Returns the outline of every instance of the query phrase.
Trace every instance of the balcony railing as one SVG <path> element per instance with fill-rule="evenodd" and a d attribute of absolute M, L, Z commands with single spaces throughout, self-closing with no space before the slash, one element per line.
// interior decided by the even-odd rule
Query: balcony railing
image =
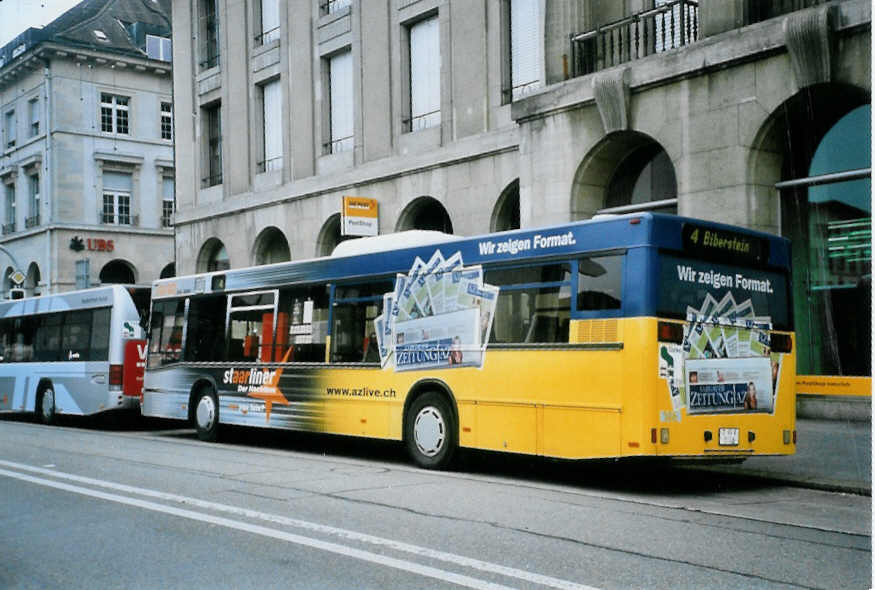
<path fill-rule="evenodd" d="M 278 156 L 257 162 L 257 172 L 261 173 L 278 170 L 282 169 L 283 165 L 283 156 Z"/>
<path fill-rule="evenodd" d="M 33 216 L 27 217 L 25 220 L 25 228 L 31 228 L 36 227 L 40 225 L 40 217 L 38 214 Z"/>
<path fill-rule="evenodd" d="M 11 234 L 15 232 L 15 223 L 13 222 L 13 223 L 2 224 L 2 235 L 6 235 Z"/>
<path fill-rule="evenodd" d="M 221 173 L 213 175 L 207 176 L 203 178 L 201 184 L 202 188 L 207 188 L 221 184 L 222 184 L 223 180 Z"/>
<path fill-rule="evenodd" d="M 698 40 L 699 32 L 698 0 L 674 0 L 656 7 L 599 27 L 593 30 L 571 35 L 572 72 L 576 77 L 690 44 Z"/>
<path fill-rule="evenodd" d="M 320 11 L 322 16 L 327 15 L 338 11 L 343 8 L 347 7 L 351 5 L 351 0 L 322 0 L 320 3 Z"/>
<path fill-rule="evenodd" d="M 279 40 L 280 36 L 280 27 L 276 27 L 269 30 L 263 31 L 255 36 L 255 42 L 256 46 L 266 45 L 278 40 Z"/>

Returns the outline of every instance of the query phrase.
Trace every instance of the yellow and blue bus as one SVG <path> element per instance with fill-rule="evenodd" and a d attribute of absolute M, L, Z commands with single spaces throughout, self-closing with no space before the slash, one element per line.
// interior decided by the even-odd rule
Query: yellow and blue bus
<path fill-rule="evenodd" d="M 465 238 L 429 232 L 409 232 L 343 242 L 332 256 L 158 280 L 153 284 L 149 347 L 142 412 L 148 416 L 191 420 L 202 440 L 216 440 L 221 424 L 301 430 L 404 441 L 414 462 L 426 468 L 445 468 L 459 447 L 569 459 L 644 457 L 734 461 L 757 455 L 786 455 L 795 452 L 795 364 L 790 281 L 790 244 L 783 238 L 736 227 L 669 215 L 643 213 Z"/>

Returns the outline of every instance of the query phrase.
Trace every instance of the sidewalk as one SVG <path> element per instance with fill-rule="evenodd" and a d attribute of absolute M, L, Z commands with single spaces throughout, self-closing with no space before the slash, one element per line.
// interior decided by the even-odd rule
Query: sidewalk
<path fill-rule="evenodd" d="M 799 418 L 797 422 L 797 454 L 787 457 L 753 457 L 738 465 L 715 466 L 709 469 L 719 471 L 778 481 L 794 485 L 841 492 L 871 495 L 871 464 L 872 456 L 871 423 L 867 421 L 809 419 Z"/>

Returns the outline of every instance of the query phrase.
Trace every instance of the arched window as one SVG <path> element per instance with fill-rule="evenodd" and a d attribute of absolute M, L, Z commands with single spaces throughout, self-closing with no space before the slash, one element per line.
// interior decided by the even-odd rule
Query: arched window
<path fill-rule="evenodd" d="M 345 236 L 341 234 L 341 217 L 340 213 L 335 213 L 324 223 L 317 240 L 316 256 L 330 256 L 338 244 L 351 239 L 355 239 L 357 236 Z"/>
<path fill-rule="evenodd" d="M 629 210 L 636 209 L 677 213 L 677 186 L 673 166 L 665 150 L 654 141 L 642 145 L 630 153 L 617 167 L 608 185 L 605 206 L 606 210 L 624 207 Z M 672 203 L 664 203 L 669 200 L 676 200 Z"/>
<path fill-rule="evenodd" d="M 520 204 L 519 181 L 518 179 L 514 181 L 504 190 L 499 198 L 493 213 L 490 231 L 506 231 L 520 228 Z"/>
<path fill-rule="evenodd" d="M 587 219 L 598 213 L 626 213 L 644 211 L 654 211 L 677 214 L 677 182 L 672 161 L 662 146 L 650 136 L 635 131 L 622 131 L 609 134 L 584 157 L 575 175 L 571 198 L 571 219 Z"/>
<path fill-rule="evenodd" d="M 438 200 L 431 197 L 426 196 L 417 198 L 407 206 L 400 216 L 397 228 L 400 231 L 404 230 L 417 229 L 439 231 L 450 234 L 454 233 L 452 222 L 445 208 Z"/>
<path fill-rule="evenodd" d="M 261 265 L 288 261 L 291 259 L 289 245 L 282 231 L 275 227 L 268 227 L 261 232 L 255 242 L 255 265 Z"/>
<path fill-rule="evenodd" d="M 201 248 L 197 261 L 197 272 L 211 272 L 230 269 L 230 260 L 226 249 L 222 241 L 217 238 L 210 238 Z"/>
<path fill-rule="evenodd" d="M 788 152 L 787 160 L 796 166 L 785 166 L 785 179 L 777 185 L 782 194 L 781 211 L 782 233 L 791 239 L 794 270 L 794 315 L 796 322 L 798 372 L 802 374 L 871 376 L 871 152 L 871 108 L 868 104 L 845 110 L 845 114 L 833 112 L 837 107 L 823 96 L 823 109 L 812 111 L 826 130 L 813 152 L 806 169 L 803 162 Z M 791 104 L 786 107 L 789 111 L 800 110 L 799 117 L 810 116 L 811 110 Z M 794 172 L 803 172 L 802 178 L 786 178 Z M 836 120 L 832 126 L 823 124 L 824 120 Z M 795 146 L 789 145 L 784 148 L 789 152 Z"/>
<path fill-rule="evenodd" d="M 101 270 L 99 275 L 99 279 L 102 284 L 135 284 L 136 280 L 134 271 L 131 265 L 125 261 L 121 260 L 113 260 L 106 264 Z"/>
<path fill-rule="evenodd" d="M 168 263 L 162 270 L 159 276 L 162 279 L 167 278 L 171 278 L 175 276 L 175 263 Z"/>
<path fill-rule="evenodd" d="M 35 261 L 28 266 L 27 277 L 25 283 L 25 287 L 29 296 L 38 296 L 40 293 L 39 285 L 41 278 L 41 274 L 38 266 Z"/>

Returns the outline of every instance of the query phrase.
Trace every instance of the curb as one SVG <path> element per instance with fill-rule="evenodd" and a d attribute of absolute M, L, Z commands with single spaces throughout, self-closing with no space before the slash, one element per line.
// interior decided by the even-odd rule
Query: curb
<path fill-rule="evenodd" d="M 772 472 L 748 469 L 742 467 L 720 466 L 699 466 L 695 468 L 717 473 L 723 473 L 735 476 L 764 482 L 781 484 L 796 487 L 832 492 L 867 496 L 871 497 L 871 482 L 865 482 L 827 479 L 811 477 L 797 476 L 789 474 L 779 474 Z"/>

